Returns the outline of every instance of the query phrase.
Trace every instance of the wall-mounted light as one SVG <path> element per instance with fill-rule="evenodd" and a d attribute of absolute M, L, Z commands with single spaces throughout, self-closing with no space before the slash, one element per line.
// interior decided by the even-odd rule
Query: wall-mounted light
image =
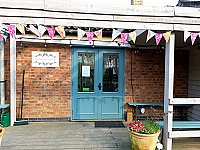
<path fill-rule="evenodd" d="M 94 48 L 95 47 L 94 44 L 94 40 L 93 43 L 92 47 Z"/>
<path fill-rule="evenodd" d="M 22 41 L 22 37 L 21 39 L 20 43 L 21 47 L 23 45 Z"/>
<path fill-rule="evenodd" d="M 47 44 L 45 39 L 45 43 L 44 46 L 47 47 Z"/>
<path fill-rule="evenodd" d="M 72 47 L 71 40 L 70 41 L 70 47 Z"/>

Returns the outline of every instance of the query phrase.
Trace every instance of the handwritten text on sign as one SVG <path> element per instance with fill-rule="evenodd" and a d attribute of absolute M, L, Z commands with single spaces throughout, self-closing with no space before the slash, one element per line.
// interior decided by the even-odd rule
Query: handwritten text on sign
<path fill-rule="evenodd" d="M 32 51 L 32 67 L 59 67 L 59 52 L 44 52 Z"/>

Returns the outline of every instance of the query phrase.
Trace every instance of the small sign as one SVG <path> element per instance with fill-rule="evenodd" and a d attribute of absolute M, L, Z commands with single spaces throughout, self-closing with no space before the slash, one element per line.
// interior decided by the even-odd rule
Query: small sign
<path fill-rule="evenodd" d="M 59 52 L 44 52 L 32 51 L 32 67 L 59 67 Z"/>
<path fill-rule="evenodd" d="M 82 77 L 90 77 L 90 66 L 82 66 Z"/>

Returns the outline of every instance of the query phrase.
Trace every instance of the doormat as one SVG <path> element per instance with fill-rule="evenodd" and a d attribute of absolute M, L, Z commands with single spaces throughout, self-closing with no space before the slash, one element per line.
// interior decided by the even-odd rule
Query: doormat
<path fill-rule="evenodd" d="M 122 121 L 95 121 L 95 127 L 98 128 L 124 128 L 125 127 Z"/>

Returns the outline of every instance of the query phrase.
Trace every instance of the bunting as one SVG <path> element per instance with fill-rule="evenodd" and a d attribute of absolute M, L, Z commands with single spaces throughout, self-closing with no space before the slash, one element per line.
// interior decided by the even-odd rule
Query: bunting
<path fill-rule="evenodd" d="M 190 33 L 191 37 L 191 39 L 192 45 L 193 45 L 198 35 L 198 33 Z"/>
<path fill-rule="evenodd" d="M 170 39 L 171 31 L 168 32 L 164 33 L 163 35 L 164 39 L 165 37 L 166 43 L 168 43 L 169 37 Z"/>
<path fill-rule="evenodd" d="M 114 41 L 121 33 L 124 29 L 116 29 L 118 30 L 113 29 L 112 36 L 112 41 Z"/>
<path fill-rule="evenodd" d="M 102 40 L 102 29 L 99 30 L 94 32 L 94 33 L 101 42 Z"/>
<path fill-rule="evenodd" d="M 39 37 L 41 38 L 45 32 L 46 31 L 46 27 L 45 27 L 41 25 L 38 26 Z"/>
<path fill-rule="evenodd" d="M 134 43 L 135 43 L 136 40 L 137 30 L 134 31 L 130 33 L 129 32 L 129 36 Z"/>
<path fill-rule="evenodd" d="M 78 28 L 78 40 L 82 40 L 81 39 L 86 33 L 86 32 Z"/>
<path fill-rule="evenodd" d="M 65 38 L 65 33 L 64 26 L 57 26 L 59 27 L 55 27 L 56 31 L 59 33 L 62 38 Z"/>
<path fill-rule="evenodd" d="M 190 32 L 186 31 L 184 31 L 184 41 L 185 43 L 190 35 Z"/>
<path fill-rule="evenodd" d="M 25 35 L 25 31 L 24 24 L 17 24 L 17 29 L 23 34 L 21 35 Z"/>
<path fill-rule="evenodd" d="M 30 31 L 38 36 L 39 36 L 39 32 L 37 28 L 36 28 L 32 25 L 30 25 L 29 28 Z"/>
<path fill-rule="evenodd" d="M 6 41 L 7 40 L 7 36 L 5 35 L 3 35 L 3 37 L 5 40 Z"/>
<path fill-rule="evenodd" d="M 156 45 L 158 45 L 159 44 L 161 40 L 163 35 L 161 34 L 155 34 Z"/>
<path fill-rule="evenodd" d="M 137 35 L 135 36 L 138 36 L 144 32 L 146 31 L 144 30 L 137 30 Z"/>
<path fill-rule="evenodd" d="M 123 45 L 124 45 L 129 35 L 129 33 L 121 33 L 121 37 Z"/>
<path fill-rule="evenodd" d="M 51 39 L 52 40 L 54 36 L 55 32 L 55 28 L 46 28 L 46 29 L 48 32 Z"/>
<path fill-rule="evenodd" d="M 87 37 L 90 44 L 91 44 L 92 40 L 94 36 L 94 32 L 86 32 Z"/>
<path fill-rule="evenodd" d="M 7 28 L 12 38 L 14 38 L 15 30 L 15 25 L 6 25 Z"/>
<path fill-rule="evenodd" d="M 3 35 L 0 35 L 0 42 L 3 38 Z"/>
<path fill-rule="evenodd" d="M 147 36 L 146 43 L 154 36 L 155 36 L 156 33 L 150 30 L 148 30 Z"/>

